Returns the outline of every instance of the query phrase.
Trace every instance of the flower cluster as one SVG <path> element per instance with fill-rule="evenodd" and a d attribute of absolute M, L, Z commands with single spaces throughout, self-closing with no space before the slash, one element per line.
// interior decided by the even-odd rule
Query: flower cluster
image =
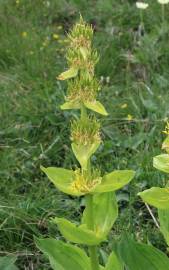
<path fill-rule="evenodd" d="M 87 116 L 82 122 L 81 119 L 75 120 L 72 121 L 71 126 L 71 139 L 74 143 L 78 144 L 82 144 L 84 145 L 96 143 L 101 141 L 100 134 L 100 123 L 96 119 L 95 117 Z"/>
<path fill-rule="evenodd" d="M 76 190 L 84 194 L 92 191 L 95 187 L 101 183 L 102 177 L 100 175 L 100 171 L 96 169 L 94 171 L 94 168 L 90 174 L 84 170 L 77 169 L 74 173 L 75 175 L 74 180 L 71 185 L 71 188 L 74 190 Z"/>
<path fill-rule="evenodd" d="M 66 100 L 69 102 L 75 102 L 75 103 L 80 105 L 80 104 L 85 102 L 87 101 L 92 102 L 96 100 L 96 97 L 98 92 L 100 88 L 98 80 L 97 80 L 93 78 L 93 80 L 85 79 L 87 80 L 81 80 L 81 78 L 77 78 L 76 80 L 68 82 L 68 88 Z"/>

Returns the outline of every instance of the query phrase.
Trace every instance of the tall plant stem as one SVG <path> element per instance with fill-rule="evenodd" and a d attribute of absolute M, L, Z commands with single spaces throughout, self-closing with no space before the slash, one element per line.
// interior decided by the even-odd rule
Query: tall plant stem
<path fill-rule="evenodd" d="M 94 226 L 93 211 L 93 196 L 89 194 L 90 195 L 86 195 L 86 199 L 87 215 L 87 226 L 90 230 L 94 230 Z M 91 269 L 94 270 L 99 270 L 99 263 L 97 251 L 97 246 L 90 246 L 88 247 L 90 256 L 91 264 Z"/>

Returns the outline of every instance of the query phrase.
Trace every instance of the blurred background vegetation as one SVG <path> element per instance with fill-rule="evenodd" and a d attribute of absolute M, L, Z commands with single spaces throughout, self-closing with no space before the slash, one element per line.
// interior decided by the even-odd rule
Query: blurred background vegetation
<path fill-rule="evenodd" d="M 136 170 L 136 176 L 130 185 L 117 192 L 120 214 L 110 234 L 109 241 L 102 246 L 100 257 L 104 260 L 111 249 L 114 240 L 125 230 L 130 231 L 139 240 L 150 242 L 157 247 L 165 251 L 165 246 L 162 236 L 153 221 L 145 205 L 137 195 L 139 191 L 152 186 L 163 186 L 166 182 L 166 175 L 155 170 L 152 166 L 152 160 L 153 156 L 161 153 L 161 144 L 164 138 L 162 134 L 166 120 L 169 115 L 169 38 L 168 25 L 169 6 L 166 7 L 166 20 L 162 25 L 161 18 L 161 6 L 154 0 L 147 0 L 149 8 L 144 11 L 144 30 L 140 30 L 140 16 L 134 0 L 44 0 L 0 0 L 0 34 L 1 38 L 0 49 L 0 256 L 13 253 L 18 255 L 17 266 L 21 269 L 50 269 L 48 262 L 39 252 L 36 248 L 33 239 L 33 235 L 48 235 L 61 238 L 56 226 L 50 223 L 50 217 L 66 215 L 70 219 L 78 220 L 83 210 L 83 199 L 76 199 L 59 193 L 43 174 L 40 170 L 40 164 L 71 168 L 77 163 L 70 148 L 69 130 L 70 120 L 77 111 L 61 111 L 59 107 L 63 102 L 66 91 L 66 83 L 57 81 L 58 74 L 66 68 L 65 53 L 67 44 L 66 35 L 73 23 L 77 21 L 80 12 L 88 23 L 92 24 L 95 30 L 94 45 L 100 53 L 100 60 L 96 69 L 96 75 L 102 82 L 102 90 L 99 97 L 109 113 L 108 117 L 99 117 L 102 124 L 102 137 L 104 142 L 93 158 L 93 163 L 100 164 L 101 170 L 109 172 L 114 169 L 121 169 L 128 168 Z M 152 210 L 156 217 L 156 210 Z"/>

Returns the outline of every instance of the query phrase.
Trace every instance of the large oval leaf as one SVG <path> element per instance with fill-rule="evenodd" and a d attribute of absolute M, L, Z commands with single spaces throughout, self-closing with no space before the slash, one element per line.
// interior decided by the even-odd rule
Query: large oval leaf
<path fill-rule="evenodd" d="M 113 191 L 117 190 L 129 183 L 131 181 L 135 174 L 135 172 L 131 170 L 117 170 L 105 175 L 102 179 L 102 180 L 101 184 L 97 186 L 94 190 L 95 193 L 100 192 L 98 193 Z"/>
<path fill-rule="evenodd" d="M 87 168 L 88 162 L 90 158 L 95 152 L 98 148 L 100 144 L 100 142 L 98 142 L 88 145 L 78 145 L 74 143 L 72 143 L 72 148 L 73 152 L 80 164 L 83 169 L 86 170 Z"/>
<path fill-rule="evenodd" d="M 83 270 L 91 270 L 90 265 L 89 259 L 85 253 L 84 251 L 79 248 L 69 244 L 66 244 L 61 241 L 56 240 L 51 238 L 44 239 L 40 239 L 36 238 L 35 241 L 38 248 L 49 258 L 50 262 L 51 265 L 54 270 L 76 270 L 74 269 Z"/>
<path fill-rule="evenodd" d="M 149 270 L 169 270 L 169 258 L 163 253 L 159 250 L 151 246 L 144 244 L 138 243 L 134 241 L 128 237 L 124 237 L 118 246 L 118 253 L 128 270 L 145 270 L 143 269 Z"/>
<path fill-rule="evenodd" d="M 159 209 L 158 212 L 160 224 L 160 230 L 162 233 L 166 241 L 168 246 L 169 246 L 169 209 L 163 210 Z"/>
<path fill-rule="evenodd" d="M 153 187 L 152 188 L 139 193 L 138 194 L 144 201 L 151 205 L 156 207 L 160 209 L 165 209 L 169 208 L 169 188 L 165 188 Z"/>
<path fill-rule="evenodd" d="M 104 240 L 104 238 L 103 236 L 92 231 L 88 229 L 87 228 L 87 227 L 83 225 L 77 226 L 69 221 L 63 218 L 54 218 L 53 220 L 58 226 L 60 231 L 65 238 L 69 241 L 80 244 L 93 245 L 98 245 L 100 242 Z"/>
<path fill-rule="evenodd" d="M 114 192 L 107 192 L 105 193 L 97 194 L 93 196 L 93 210 L 94 218 L 93 216 L 94 222 L 94 228 L 97 233 L 97 234 L 102 235 L 106 237 L 113 225 L 118 216 L 118 206 L 116 200 L 116 198 Z M 86 224 L 87 224 L 87 218 L 88 208 L 86 207 L 83 213 L 83 215 L 82 222 Z"/>
<path fill-rule="evenodd" d="M 85 102 L 84 104 L 87 108 L 96 112 L 103 115 L 107 116 L 108 114 L 106 110 L 102 104 L 98 101 L 94 101 L 92 102 Z"/>
<path fill-rule="evenodd" d="M 163 155 L 159 155 L 153 158 L 153 166 L 159 170 L 163 171 L 164 172 L 169 173 L 169 155 L 167 154 L 161 154 Z"/>
<path fill-rule="evenodd" d="M 74 179 L 74 172 L 71 170 L 64 169 L 62 168 L 52 167 L 44 168 L 42 165 L 41 167 L 42 171 L 46 174 L 53 184 L 61 191 L 65 193 L 70 195 L 79 196 L 83 195 L 81 192 L 76 189 L 73 189 L 72 187 L 72 183 Z"/>

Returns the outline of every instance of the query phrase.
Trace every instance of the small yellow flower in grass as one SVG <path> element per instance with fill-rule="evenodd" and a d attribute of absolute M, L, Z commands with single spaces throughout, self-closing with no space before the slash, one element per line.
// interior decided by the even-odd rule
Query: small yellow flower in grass
<path fill-rule="evenodd" d="M 127 120 L 130 121 L 133 119 L 133 116 L 129 114 L 127 116 Z"/>
<path fill-rule="evenodd" d="M 123 109 L 124 109 L 128 107 L 128 105 L 129 104 L 125 103 L 120 106 L 122 110 Z"/>
<path fill-rule="evenodd" d="M 16 0 L 16 4 L 19 5 L 20 3 L 20 1 L 18 0 Z"/>
<path fill-rule="evenodd" d="M 165 128 L 166 129 L 162 132 L 164 133 L 168 135 L 169 135 L 169 121 L 167 121 Z"/>
<path fill-rule="evenodd" d="M 60 24 L 57 28 L 59 30 L 61 30 L 63 28 Z"/>
<path fill-rule="evenodd" d="M 24 32 L 21 33 L 23 34 L 21 34 L 23 38 L 26 38 L 28 34 L 25 30 Z"/>
<path fill-rule="evenodd" d="M 168 4 L 169 2 L 169 0 L 157 0 L 158 2 L 159 3 L 165 5 L 163 4 Z"/>
<path fill-rule="evenodd" d="M 136 7 L 139 9 L 144 9 L 148 8 L 149 4 L 148 3 L 140 2 L 136 2 Z"/>
<path fill-rule="evenodd" d="M 53 39 L 58 40 L 59 39 L 59 35 L 57 34 L 53 34 Z"/>

